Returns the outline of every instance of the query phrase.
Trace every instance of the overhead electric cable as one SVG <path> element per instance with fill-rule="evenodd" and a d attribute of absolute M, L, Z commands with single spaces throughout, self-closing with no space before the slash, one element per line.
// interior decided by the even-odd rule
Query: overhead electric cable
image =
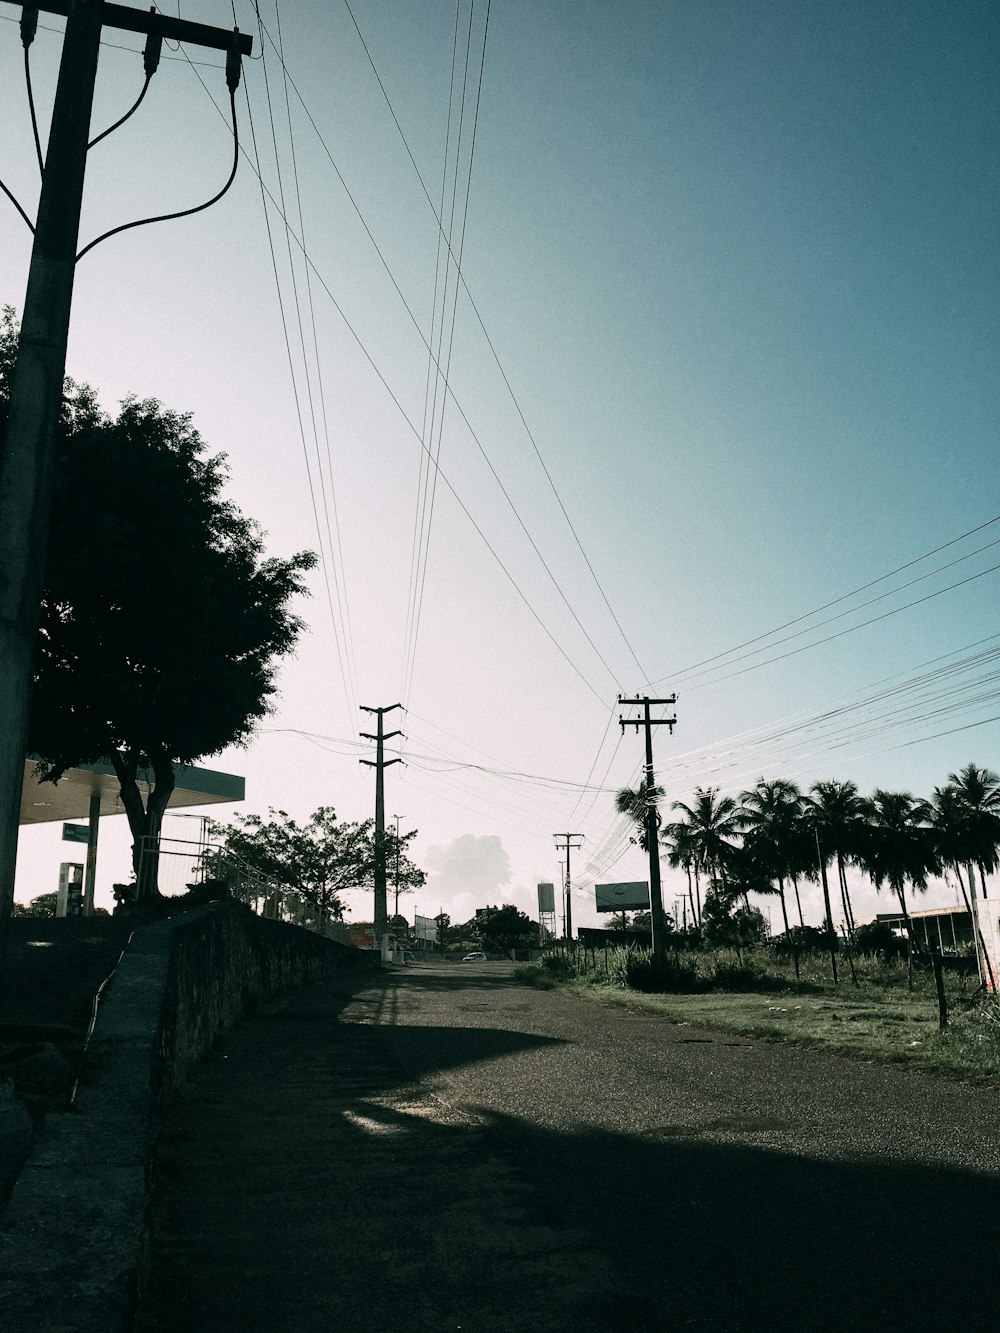
<path fill-rule="evenodd" d="M 889 618 L 915 606 L 922 604 L 1000 570 L 1000 563 L 966 578 L 906 603 L 901 606 L 838 632 L 734 672 L 719 676 L 714 679 L 685 687 L 687 693 L 710 687 L 823 645 Z"/>
<path fill-rule="evenodd" d="M 512 402 L 521 421 L 548 483 L 596 587 L 629 653 L 636 665 L 644 682 L 648 681 L 648 674 L 642 666 L 600 582 L 555 484 L 528 423 L 463 272 L 459 269 L 459 280 L 486 340 Z M 435 206 L 364 36 L 348 0 L 343 0 L 394 124 L 424 196 L 436 220 L 439 231 L 443 236 L 443 221 Z"/>
<path fill-rule="evenodd" d="M 704 667 L 729 657 L 738 652 L 817 615 L 851 598 L 856 596 L 964 540 L 1000 522 L 1000 514 L 972 528 L 956 537 L 862 585 L 776 627 L 741 643 L 732 648 L 702 660 L 690 666 L 660 677 L 651 683 L 657 685 L 680 679 Z"/>
<path fill-rule="evenodd" d="M 301 346 L 322 502 L 333 568 L 334 584 L 355 715 L 357 711 L 358 683 L 342 544 L 330 445 L 330 440 L 310 267 L 304 263 L 306 288 L 319 407 L 325 447 L 329 487 L 324 472 L 312 385 L 292 260 L 291 242 L 289 238 L 288 246 L 289 262 L 292 269 Z M 275 0 L 276 27 L 278 38 L 278 51 L 283 77 L 284 96 L 298 223 L 303 249 L 305 245 L 305 225 L 289 93 L 289 84 L 281 29 L 280 0 Z M 261 57 L 263 61 L 264 43 L 261 38 Z"/>
<path fill-rule="evenodd" d="M 261 20 L 261 30 L 263 34 L 262 45 L 263 50 L 263 38 L 267 39 L 275 53 L 282 62 L 288 82 L 296 96 L 316 136 L 352 207 L 372 245 L 381 264 L 396 292 L 404 308 L 411 323 L 424 345 L 429 354 L 429 359 L 440 373 L 441 368 L 433 350 L 433 336 L 429 337 L 423 333 L 418 320 L 398 283 L 361 210 L 335 160 L 320 130 L 293 77 L 284 62 L 282 56 L 274 39 L 270 34 L 265 24 Z M 561 585 L 558 581 L 550 566 L 543 556 L 540 549 L 523 520 L 511 496 L 503 484 L 497 471 L 478 434 L 472 424 L 462 404 L 455 394 L 451 386 L 444 376 L 447 394 L 492 474 L 515 518 L 531 545 L 551 582 L 590 646 L 615 683 L 621 693 L 622 685 L 616 674 L 607 663 L 597 646 L 593 638 L 586 630 L 580 618 L 574 609 Z M 422 447 L 426 437 L 426 414 L 425 423 L 418 434 L 422 443 L 421 462 L 421 476 L 423 477 L 424 471 L 434 465 L 433 456 Z M 404 642 L 408 645 L 411 638 L 412 596 L 414 558 L 411 552 L 411 590 L 408 596 L 408 606 Z M 449 239 L 444 233 L 444 229 L 438 211 L 427 195 L 438 226 L 438 239 L 442 241 L 446 251 L 451 252 Z M 415 522 L 413 543 L 416 550 L 418 540 L 417 534 L 419 527 L 418 518 Z M 463 276 L 461 284 L 475 309 L 468 287 Z M 335 308 L 347 324 L 346 316 L 334 300 Z M 418 480 L 418 495 L 426 483 Z M 598 583 L 598 588 L 606 604 L 610 605 Z M 398 408 L 399 404 L 390 390 L 390 394 Z M 351 332 L 360 345 L 360 341 L 351 327 Z M 388 389 L 388 384 L 380 374 L 384 386 Z M 329 289 L 322 284 L 330 297 L 333 299 Z M 307 261 L 315 273 L 315 269 L 307 256 Z M 421 185 L 426 195 L 426 190 L 421 177 Z M 401 695 L 406 693 L 401 683 Z M 366 48 L 366 53 L 371 63 L 371 57 Z M 476 310 L 477 318 L 481 322 L 481 317 Z M 586 553 L 580 548 L 586 561 Z M 574 536 L 579 544 L 579 539 L 574 532 Z M 549 477 L 550 483 L 555 490 L 554 485 Z M 533 441 L 537 453 L 537 444 Z M 567 523 L 570 517 L 566 513 Z M 555 498 L 559 499 L 557 491 Z M 404 666 L 404 681 L 406 676 Z M 418 501 L 418 515 L 420 510 Z M 442 189 L 446 188 L 443 182 Z M 408 649 L 405 655 L 408 658 Z M 543 467 L 545 462 L 541 459 Z M 368 355 L 362 346 L 363 351 Z M 362 36 L 362 45 L 364 41 Z"/>
<path fill-rule="evenodd" d="M 293 229 L 279 202 L 264 181 L 262 173 L 249 155 L 245 154 L 250 167 L 258 177 L 264 199 L 269 202 L 289 229 L 306 262 L 352 338 L 421 448 L 425 448 L 419 432 L 369 350 L 362 340 L 328 284 Z M 576 662 L 562 646 L 531 603 L 442 468 L 439 473 L 441 479 L 515 591 L 546 636 L 586 687 L 604 705 L 607 698 L 590 681 Z M 204 82 L 200 80 L 204 89 L 214 104 L 214 99 Z M 289 341 L 288 354 L 292 365 Z"/>
<path fill-rule="evenodd" d="M 285 310 L 266 198 L 268 194 L 260 167 L 255 130 L 248 90 L 245 86 L 248 117 L 256 165 L 255 170 L 261 187 L 262 205 L 279 311 L 296 414 L 306 467 L 306 475 L 313 517 L 322 556 L 323 548 L 318 506 L 306 440 L 305 428 Z M 356 716 L 335 619 L 327 564 L 323 560 L 322 565 L 328 604 L 344 689 L 345 702 L 349 717 Z M 196 69 L 195 76 L 205 85 Z"/>

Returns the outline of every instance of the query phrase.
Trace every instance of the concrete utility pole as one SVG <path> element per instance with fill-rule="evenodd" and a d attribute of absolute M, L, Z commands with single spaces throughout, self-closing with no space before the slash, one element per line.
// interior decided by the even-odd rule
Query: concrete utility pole
<path fill-rule="evenodd" d="M 392 817 L 395 822 L 395 884 L 394 907 L 394 915 L 399 916 L 398 904 L 400 889 L 400 856 L 399 831 L 401 815 L 395 813 Z"/>
<path fill-rule="evenodd" d="M 5 447 L 0 478 L 0 958 L 12 905 L 21 795 L 31 701 L 31 676 L 47 552 L 55 435 L 61 406 L 86 160 L 102 30 L 104 26 L 147 34 L 147 50 L 165 37 L 232 53 L 236 58 L 251 53 L 252 39 L 239 33 L 95 0 L 2 0 L 22 6 L 22 43 L 30 46 L 39 10 L 66 16 L 66 26 L 41 187 L 11 395 Z"/>
<path fill-rule="evenodd" d="M 565 865 L 564 900 L 565 908 L 565 935 L 568 941 L 572 939 L 571 877 L 571 850 L 579 849 L 582 841 L 584 835 L 572 833 L 554 834 L 556 849 L 565 851 Z M 571 842 L 579 838 L 581 842 Z M 564 840 L 561 844 L 559 839 Z"/>
<path fill-rule="evenodd" d="M 651 918 L 651 943 L 654 956 L 662 958 L 665 948 L 665 925 L 663 913 L 660 872 L 658 831 L 660 822 L 656 804 L 652 744 L 652 726 L 667 725 L 672 732 L 677 717 L 651 719 L 650 710 L 652 706 L 674 706 L 677 696 L 661 699 L 637 696 L 633 699 L 619 695 L 618 704 L 631 706 L 642 705 L 644 714 L 641 718 L 619 719 L 623 734 L 626 726 L 645 727 L 646 834 L 649 864 Z"/>
<path fill-rule="evenodd" d="M 381 708 L 361 706 L 362 711 L 377 715 L 377 734 L 360 733 L 362 737 L 376 742 L 376 757 L 374 761 L 361 759 L 360 763 L 376 768 L 374 864 L 374 930 L 376 947 L 381 949 L 386 934 L 387 916 L 387 898 L 384 830 L 384 795 L 383 770 L 388 765 L 402 761 L 398 757 L 385 761 L 383 749 L 385 740 L 403 734 L 398 730 L 388 733 L 383 732 L 383 714 L 402 708 L 399 703 Z"/>

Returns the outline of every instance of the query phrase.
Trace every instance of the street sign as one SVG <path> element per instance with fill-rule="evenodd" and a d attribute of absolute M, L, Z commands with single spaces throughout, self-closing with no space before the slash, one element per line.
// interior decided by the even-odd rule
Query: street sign
<path fill-rule="evenodd" d="M 62 840 L 79 843 L 87 844 L 89 840 L 89 826 L 69 823 L 63 824 Z"/>

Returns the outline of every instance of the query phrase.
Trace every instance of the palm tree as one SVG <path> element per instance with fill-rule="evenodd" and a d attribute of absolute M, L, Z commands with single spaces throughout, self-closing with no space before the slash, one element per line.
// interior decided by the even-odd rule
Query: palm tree
<path fill-rule="evenodd" d="M 667 854 L 668 865 L 674 869 L 683 868 L 686 874 L 688 890 L 688 898 L 694 924 L 700 928 L 701 922 L 701 899 L 698 858 L 690 826 L 684 822 L 675 822 L 666 826 L 661 833 L 661 839 Z"/>
<path fill-rule="evenodd" d="M 983 850 L 983 833 L 974 808 L 954 781 L 955 775 L 951 775 L 953 780 L 943 788 L 935 788 L 929 816 L 937 853 L 942 864 L 953 869 L 972 922 L 977 959 L 981 980 L 988 978 L 990 986 L 995 989 L 995 973 L 981 934 L 976 896 L 974 863 L 978 853 Z M 968 878 L 968 893 L 962 877 L 963 865 Z"/>
<path fill-rule="evenodd" d="M 734 799 L 728 796 L 720 797 L 718 787 L 703 788 L 697 787 L 691 805 L 678 801 L 673 802 L 672 809 L 681 811 L 685 817 L 682 822 L 689 829 L 690 847 L 695 865 L 720 882 L 724 893 L 728 895 L 727 864 L 734 850 L 734 840 L 738 835 L 739 807 Z"/>
<path fill-rule="evenodd" d="M 786 779 L 760 780 L 752 789 L 742 794 L 738 822 L 744 834 L 744 847 L 756 864 L 762 877 L 776 886 L 780 900 L 786 936 L 790 931 L 785 893 L 785 879 L 794 878 L 803 869 L 801 816 L 803 808 L 803 796 L 796 784 Z M 795 889 L 801 926 L 804 924 L 796 883 Z"/>
<path fill-rule="evenodd" d="M 935 788 L 928 812 L 928 822 L 933 832 L 935 848 L 942 865 L 954 870 L 967 911 L 972 912 L 969 894 L 962 876 L 963 867 L 971 873 L 968 810 L 956 787 L 950 783 L 942 788 Z M 970 874 L 970 890 L 975 895 L 974 876 Z"/>
<path fill-rule="evenodd" d="M 940 869 L 941 863 L 935 848 L 933 833 L 929 825 L 930 810 L 926 803 L 908 793 L 875 790 L 866 805 L 866 825 L 859 850 L 859 859 L 879 890 L 886 884 L 897 895 L 911 947 L 915 944 L 911 922 L 905 899 L 905 889 L 908 882 L 915 891 L 926 892 L 928 876 Z"/>
<path fill-rule="evenodd" d="M 949 774 L 948 780 L 965 812 L 966 863 L 969 868 L 970 892 L 975 893 L 975 887 L 972 866 L 978 867 L 983 898 L 987 896 L 985 874 L 996 871 L 1000 857 L 1000 775 L 986 768 L 980 768 L 970 763 L 957 774 Z"/>
<path fill-rule="evenodd" d="M 855 784 L 849 781 L 828 780 L 815 782 L 810 789 L 809 803 L 813 819 L 818 827 L 824 864 L 830 855 L 835 857 L 847 932 L 851 937 L 854 933 L 855 925 L 852 905 L 846 879 L 846 864 L 855 855 L 864 809 L 864 803 Z"/>
<path fill-rule="evenodd" d="M 635 823 L 636 835 L 632 840 L 645 852 L 649 852 L 647 813 L 650 797 L 648 779 L 644 776 L 637 789 L 623 788 L 616 794 L 615 803 L 617 814 L 628 816 Z M 664 795 L 664 788 L 654 785 L 651 793 L 654 807 Z"/>

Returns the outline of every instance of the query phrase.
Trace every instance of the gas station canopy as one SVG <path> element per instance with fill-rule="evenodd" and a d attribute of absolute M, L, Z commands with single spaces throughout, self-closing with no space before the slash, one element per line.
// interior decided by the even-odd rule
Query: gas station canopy
<path fill-rule="evenodd" d="M 124 810 L 119 793 L 119 782 L 112 766 L 107 763 L 87 764 L 71 769 L 56 783 L 39 781 L 36 774 L 37 760 L 29 757 L 25 762 L 20 815 L 21 825 L 58 821 L 87 819 L 90 812 L 92 795 L 100 793 L 100 816 L 123 814 Z M 243 777 L 198 767 L 177 765 L 175 769 L 175 786 L 167 807 L 187 807 L 241 801 L 245 796 L 245 781 Z M 153 784 L 153 776 L 150 770 L 146 782 L 141 771 L 139 785 L 144 794 Z"/>

